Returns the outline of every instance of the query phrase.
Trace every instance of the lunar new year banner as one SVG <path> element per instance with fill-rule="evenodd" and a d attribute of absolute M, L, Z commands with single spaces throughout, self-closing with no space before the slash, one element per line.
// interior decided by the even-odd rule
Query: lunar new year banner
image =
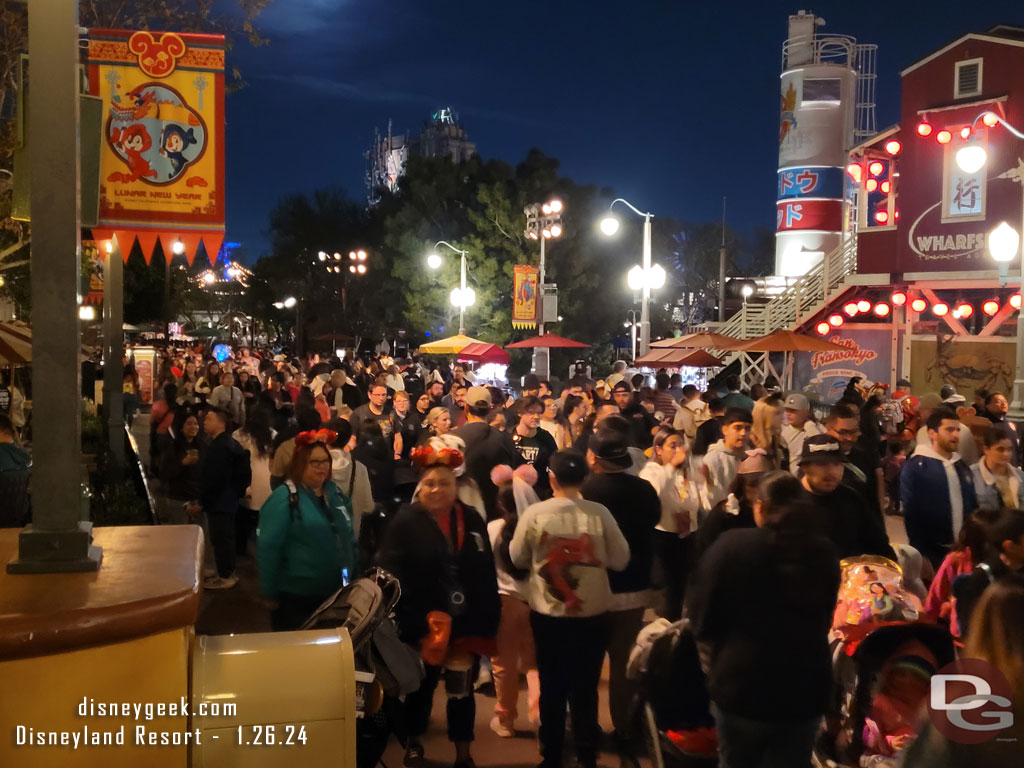
<path fill-rule="evenodd" d="M 512 317 L 513 328 L 533 328 L 537 324 L 539 268 L 526 265 L 514 265 L 514 287 Z"/>
<path fill-rule="evenodd" d="M 148 263 L 159 237 L 166 258 L 183 251 L 191 264 L 201 239 L 212 263 L 224 238 L 224 36 L 124 30 L 90 30 L 88 61 L 90 92 L 102 98 L 105 119 L 100 161 L 100 232 L 97 241 L 115 234 L 125 260 L 136 237 Z"/>

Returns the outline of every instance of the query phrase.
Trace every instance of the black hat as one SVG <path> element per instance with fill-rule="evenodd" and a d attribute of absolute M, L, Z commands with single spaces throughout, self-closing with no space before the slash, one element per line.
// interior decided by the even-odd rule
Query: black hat
<path fill-rule="evenodd" d="M 625 434 L 618 430 L 599 427 L 590 437 L 588 443 L 588 449 L 601 461 L 620 468 L 626 468 L 632 465 L 632 458 L 629 453 L 629 442 Z"/>
<path fill-rule="evenodd" d="M 538 376 L 532 373 L 531 373 L 525 375 L 523 379 L 523 384 L 522 386 L 523 390 L 528 390 L 539 389 L 540 384 Z"/>
<path fill-rule="evenodd" d="M 615 384 L 612 389 L 613 392 L 623 391 L 628 392 L 632 392 L 633 390 L 631 385 L 629 381 L 622 379 Z"/>
<path fill-rule="evenodd" d="M 800 461 L 801 465 L 808 463 L 840 463 L 844 460 L 839 441 L 834 437 L 827 434 L 806 437 L 804 441 Z"/>

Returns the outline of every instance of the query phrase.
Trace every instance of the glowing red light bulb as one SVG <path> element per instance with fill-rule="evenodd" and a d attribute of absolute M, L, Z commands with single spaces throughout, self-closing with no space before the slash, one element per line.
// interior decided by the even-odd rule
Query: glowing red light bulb
<path fill-rule="evenodd" d="M 983 302 L 982 307 L 982 312 L 988 316 L 993 316 L 999 312 L 999 302 L 995 299 L 990 299 Z"/>
<path fill-rule="evenodd" d="M 948 144 L 952 139 L 952 134 L 948 129 L 944 129 L 939 131 L 936 135 L 936 141 L 941 144 Z"/>
<path fill-rule="evenodd" d="M 818 334 L 824 336 L 828 334 L 831 328 L 830 323 L 823 321 L 817 324 L 816 329 Z"/>
<path fill-rule="evenodd" d="M 871 302 L 865 299 L 862 299 L 857 302 L 858 310 L 863 313 L 868 312 L 871 308 Z"/>
<path fill-rule="evenodd" d="M 873 192 L 877 190 L 879 186 L 878 180 L 874 178 L 869 178 L 865 183 L 865 187 L 868 192 Z"/>
<path fill-rule="evenodd" d="M 970 126 L 966 126 L 960 130 L 960 135 L 961 139 L 966 140 L 970 138 L 972 132 Z"/>
<path fill-rule="evenodd" d="M 890 306 L 883 302 L 882 302 L 875 305 L 874 310 L 875 315 L 879 317 L 885 317 L 889 315 L 891 310 Z"/>
<path fill-rule="evenodd" d="M 922 137 L 926 137 L 930 135 L 933 131 L 933 126 L 929 123 L 925 121 L 921 121 L 917 127 L 917 131 L 918 135 Z"/>
<path fill-rule="evenodd" d="M 946 316 L 949 312 L 949 307 L 946 303 L 942 302 L 938 302 L 932 306 L 932 313 L 938 317 L 942 317 Z"/>
<path fill-rule="evenodd" d="M 974 315 L 974 308 L 971 304 L 964 302 L 960 302 L 956 307 L 954 311 L 956 316 L 961 319 L 967 319 Z"/>
<path fill-rule="evenodd" d="M 887 180 L 882 182 L 879 186 L 880 191 L 885 194 L 888 194 L 891 190 L 891 182 Z"/>
<path fill-rule="evenodd" d="M 831 314 L 828 319 L 828 323 L 833 327 L 838 327 L 842 326 L 844 322 L 844 318 L 839 314 Z"/>
<path fill-rule="evenodd" d="M 848 174 L 854 181 L 859 183 L 862 177 L 863 168 L 859 163 L 851 163 L 847 166 L 846 170 Z"/>
<path fill-rule="evenodd" d="M 885 211 L 877 211 L 875 214 L 875 219 L 877 223 L 882 224 L 887 223 L 888 219 L 888 213 Z"/>
<path fill-rule="evenodd" d="M 892 293 L 891 298 L 892 304 L 895 306 L 902 306 L 906 304 L 907 300 L 907 294 L 902 291 L 896 291 Z"/>
<path fill-rule="evenodd" d="M 911 306 L 912 310 L 919 313 L 924 311 L 927 307 L 927 303 L 924 299 L 920 298 L 916 298 L 911 301 Z"/>
<path fill-rule="evenodd" d="M 887 142 L 884 146 L 886 152 L 891 155 L 895 156 L 900 152 L 902 147 L 901 143 L 897 140 L 894 139 Z"/>
<path fill-rule="evenodd" d="M 1021 293 L 1018 292 L 1010 296 L 1008 302 L 1014 310 L 1020 310 L 1022 305 L 1022 300 Z"/>
<path fill-rule="evenodd" d="M 872 161 L 868 166 L 868 170 L 871 176 L 879 176 L 884 170 L 884 164 L 879 161 Z"/>
<path fill-rule="evenodd" d="M 997 115 L 993 112 L 986 112 L 982 119 L 983 123 L 988 127 L 994 127 L 998 123 L 998 119 Z"/>
<path fill-rule="evenodd" d="M 849 302 L 844 306 L 844 310 L 847 315 L 851 317 L 855 316 L 859 311 L 856 302 Z"/>

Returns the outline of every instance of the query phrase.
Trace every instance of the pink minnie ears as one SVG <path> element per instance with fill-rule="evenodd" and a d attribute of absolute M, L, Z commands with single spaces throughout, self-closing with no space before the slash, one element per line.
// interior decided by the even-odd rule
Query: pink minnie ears
<path fill-rule="evenodd" d="M 498 465 L 491 470 L 490 479 L 497 487 L 512 482 L 515 477 L 527 483 L 531 487 L 535 485 L 538 479 L 538 475 L 534 467 L 529 464 L 524 464 L 514 470 L 508 465 Z"/>

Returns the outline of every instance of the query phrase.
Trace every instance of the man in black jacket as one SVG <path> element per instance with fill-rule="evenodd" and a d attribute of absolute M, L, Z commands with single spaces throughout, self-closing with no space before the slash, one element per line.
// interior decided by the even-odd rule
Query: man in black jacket
<path fill-rule="evenodd" d="M 828 637 L 839 581 L 838 553 L 828 540 L 814 531 L 818 516 L 811 510 L 784 507 L 779 516 L 767 519 L 759 504 L 754 514 L 759 528 L 726 531 L 705 553 L 687 591 L 687 609 L 705 668 L 717 729 L 721 766 L 771 765 L 776 766 L 805 766 L 810 763 L 812 746 L 828 704 L 832 673 Z"/>
<path fill-rule="evenodd" d="M 897 560 L 881 518 L 873 512 L 860 495 L 847 485 L 842 484 L 844 460 L 839 441 L 830 434 L 808 436 L 804 441 L 800 464 L 805 495 L 804 499 L 821 517 L 828 536 L 836 547 L 841 558 L 870 554 Z"/>
<path fill-rule="evenodd" d="M 631 425 L 632 441 L 633 446 L 643 449 L 650 448 L 653 441 L 652 430 L 657 426 L 657 422 L 652 415 L 648 413 L 638 401 L 629 382 L 622 380 L 615 384 L 612 391 L 613 400 L 618 405 L 621 415 L 627 419 Z"/>
<path fill-rule="evenodd" d="M 626 472 L 633 465 L 625 430 L 615 429 L 606 424 L 600 427 L 590 438 L 586 460 L 593 473 L 581 487 L 582 498 L 605 505 L 612 514 L 629 545 L 630 559 L 624 570 L 608 574 L 613 599 L 608 612 L 609 703 L 617 746 L 624 754 L 631 755 L 630 712 L 636 688 L 626 677 L 625 672 L 629 654 L 643 623 L 643 614 L 650 601 L 651 575 L 654 546 L 654 531 L 661 514 L 659 498 L 652 484 Z"/>
<path fill-rule="evenodd" d="M 482 496 L 488 522 L 499 517 L 496 504 L 497 490 L 490 477 L 491 470 L 498 465 L 508 465 L 514 468 L 524 463 L 510 434 L 493 428 L 486 421 L 492 405 L 489 391 L 485 387 L 475 386 L 467 390 L 464 403 L 466 423 L 452 432 L 465 442 L 466 472 L 477 483 Z"/>
<path fill-rule="evenodd" d="M 238 476 L 237 467 L 242 461 L 248 462 L 247 453 L 232 437 L 227 431 L 228 415 L 220 409 L 208 408 L 204 417 L 203 428 L 210 441 L 204 457 L 201 469 L 199 503 L 189 508 L 190 516 L 196 516 L 201 510 L 206 516 L 218 574 L 206 579 L 203 586 L 207 589 L 227 589 L 235 586 L 239 581 L 234 574 L 236 556 L 235 533 L 235 516 L 242 493 L 234 484 Z"/>

